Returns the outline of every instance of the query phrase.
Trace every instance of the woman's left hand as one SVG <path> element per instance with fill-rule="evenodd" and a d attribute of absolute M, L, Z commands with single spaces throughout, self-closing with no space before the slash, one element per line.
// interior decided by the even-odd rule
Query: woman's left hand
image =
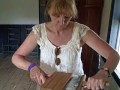
<path fill-rule="evenodd" d="M 88 78 L 87 83 L 86 82 L 87 89 L 96 90 L 104 89 L 106 85 L 106 82 L 108 84 L 107 79 L 108 79 L 108 75 L 106 75 L 104 70 L 100 70 L 97 74 L 93 76 Z M 107 86 L 108 86 L 108 85 L 107 85 Z"/>

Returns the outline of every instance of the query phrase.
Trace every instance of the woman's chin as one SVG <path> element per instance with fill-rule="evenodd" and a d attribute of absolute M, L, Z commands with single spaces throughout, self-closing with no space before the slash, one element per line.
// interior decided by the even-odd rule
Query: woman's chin
<path fill-rule="evenodd" d="M 57 31 L 59 31 L 63 28 L 61 26 L 56 26 Z"/>
<path fill-rule="evenodd" d="M 62 29 L 57 27 L 56 26 L 56 30 L 59 31 Z"/>
<path fill-rule="evenodd" d="M 56 26 L 57 31 L 58 30 L 61 30 L 65 27 L 61 26 Z"/>

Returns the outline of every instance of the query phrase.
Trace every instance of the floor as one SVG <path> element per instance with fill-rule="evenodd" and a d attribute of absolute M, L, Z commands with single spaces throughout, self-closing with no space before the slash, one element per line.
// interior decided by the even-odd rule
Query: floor
<path fill-rule="evenodd" d="M 0 57 L 0 90 L 35 90 L 36 88 L 36 83 L 35 83 L 32 81 L 31 81 L 29 77 L 28 72 L 25 71 L 17 68 L 11 63 L 11 56 L 6 56 L 8 57 Z M 36 58 L 30 58 L 29 60 L 33 61 L 33 60 L 37 62 L 39 60 Z"/>

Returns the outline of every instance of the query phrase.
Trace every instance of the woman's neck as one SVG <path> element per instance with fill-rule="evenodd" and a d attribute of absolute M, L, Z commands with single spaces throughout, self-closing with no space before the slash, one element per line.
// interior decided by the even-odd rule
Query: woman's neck
<path fill-rule="evenodd" d="M 70 24 L 72 23 L 70 23 L 64 27 L 57 29 L 57 27 L 54 23 L 50 22 L 47 22 L 46 25 L 47 30 L 49 30 L 49 31 L 57 34 L 62 33 L 69 28 L 71 28 L 68 26 L 72 26 Z"/>

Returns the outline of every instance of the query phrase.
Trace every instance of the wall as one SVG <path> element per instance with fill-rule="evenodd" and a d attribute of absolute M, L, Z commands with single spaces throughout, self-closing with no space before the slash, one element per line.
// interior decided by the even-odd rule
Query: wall
<path fill-rule="evenodd" d="M 111 4 L 112 0 L 104 0 L 104 4 L 103 9 L 102 18 L 101 25 L 100 36 L 102 39 L 107 40 L 108 27 L 109 23 L 110 12 L 111 8 Z"/>
<path fill-rule="evenodd" d="M 110 13 L 112 0 L 104 0 L 104 4 L 102 16 L 101 27 L 100 33 L 100 37 L 105 40 L 107 40 L 107 36 L 109 23 Z M 111 77 L 110 79 L 109 77 L 110 86 L 104 90 L 120 90 L 120 89 L 116 83 L 113 77 Z M 103 64 L 103 62 L 101 59 L 101 64 Z"/>
<path fill-rule="evenodd" d="M 0 0 L 0 24 L 38 24 L 39 22 L 39 7 L 38 0 Z"/>

